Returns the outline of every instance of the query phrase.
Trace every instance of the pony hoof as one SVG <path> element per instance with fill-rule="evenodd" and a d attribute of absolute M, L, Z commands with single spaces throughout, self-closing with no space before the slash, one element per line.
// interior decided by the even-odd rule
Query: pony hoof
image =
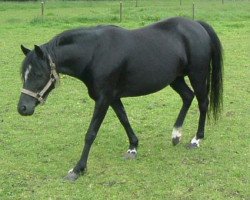
<path fill-rule="evenodd" d="M 66 177 L 64 178 L 65 180 L 74 181 L 78 179 L 80 175 L 80 173 L 75 173 L 72 168 L 71 171 L 70 169 Z"/>
<path fill-rule="evenodd" d="M 125 155 L 125 157 L 124 155 L 125 159 L 130 159 L 131 160 L 136 159 L 137 153 L 136 149 L 131 149 L 133 150 L 129 149 Z"/>
<path fill-rule="evenodd" d="M 172 138 L 172 143 L 175 147 L 181 140 L 181 137 L 174 137 L 176 138 Z"/>
<path fill-rule="evenodd" d="M 188 146 L 189 149 L 194 149 L 199 147 L 201 142 L 201 139 L 196 139 L 196 137 L 194 137 L 191 141 L 189 145 Z"/>
<path fill-rule="evenodd" d="M 190 143 L 187 145 L 188 149 L 195 149 L 199 147 L 200 146 L 196 143 Z"/>

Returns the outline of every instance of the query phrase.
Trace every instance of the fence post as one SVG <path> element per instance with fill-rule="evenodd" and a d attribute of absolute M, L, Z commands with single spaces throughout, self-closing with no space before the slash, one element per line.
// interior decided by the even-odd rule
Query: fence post
<path fill-rule="evenodd" d="M 182 0 L 180 0 L 180 7 L 182 4 Z"/>
<path fill-rule="evenodd" d="M 123 8 L 122 2 L 120 2 L 120 22 L 122 22 L 122 18 L 123 14 L 122 12 L 123 12 L 122 6 Z"/>
<path fill-rule="evenodd" d="M 136 0 L 136 7 L 138 7 L 138 0 Z"/>
<path fill-rule="evenodd" d="M 195 15 L 195 5 L 193 1 L 192 12 L 192 17 L 194 21 Z"/>
<path fill-rule="evenodd" d="M 44 16 L 44 2 L 42 0 L 41 5 L 41 15 Z"/>

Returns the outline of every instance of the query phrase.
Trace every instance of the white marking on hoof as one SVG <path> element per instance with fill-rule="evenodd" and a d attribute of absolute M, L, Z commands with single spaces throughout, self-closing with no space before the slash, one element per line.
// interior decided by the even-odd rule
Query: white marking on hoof
<path fill-rule="evenodd" d="M 134 149 L 128 149 L 127 153 L 132 154 L 137 154 L 137 151 L 134 147 Z"/>
<path fill-rule="evenodd" d="M 174 126 L 172 133 L 172 139 L 179 138 L 183 137 L 182 136 L 182 127 L 176 128 Z"/>
<path fill-rule="evenodd" d="M 191 145 L 194 146 L 195 146 L 199 147 L 200 145 L 201 139 L 196 139 L 196 135 L 191 141 Z"/>
<path fill-rule="evenodd" d="M 29 73 L 30 73 L 32 67 L 33 66 L 29 65 L 25 72 L 25 77 L 24 75 L 25 83 L 27 81 Z"/>
<path fill-rule="evenodd" d="M 129 159 L 132 160 L 136 158 L 137 156 L 137 152 L 136 148 L 132 148 L 134 149 L 128 149 L 127 153 L 125 155 L 125 159 Z"/>
<path fill-rule="evenodd" d="M 73 168 L 69 170 L 68 173 L 68 174 L 73 172 Z"/>

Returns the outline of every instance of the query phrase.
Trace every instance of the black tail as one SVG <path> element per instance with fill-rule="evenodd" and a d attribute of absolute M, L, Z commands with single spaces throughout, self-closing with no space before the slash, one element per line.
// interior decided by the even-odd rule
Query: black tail
<path fill-rule="evenodd" d="M 204 28 L 208 33 L 211 39 L 212 53 L 211 68 L 210 77 L 209 77 L 207 82 L 209 90 L 208 90 L 210 94 L 210 107 L 209 111 L 211 112 L 212 110 L 214 119 L 217 120 L 220 113 L 222 109 L 223 101 L 223 52 L 220 40 L 214 30 L 211 26 L 204 22 L 199 21 L 199 22 Z"/>

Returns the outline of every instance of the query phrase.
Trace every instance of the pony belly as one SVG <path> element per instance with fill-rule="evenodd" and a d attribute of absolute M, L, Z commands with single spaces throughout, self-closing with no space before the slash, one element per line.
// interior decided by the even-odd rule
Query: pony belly
<path fill-rule="evenodd" d="M 139 80 L 136 82 L 131 82 L 127 84 L 126 85 L 122 90 L 121 95 L 122 97 L 126 97 L 141 96 L 151 94 L 156 92 L 164 88 L 169 85 L 172 81 L 165 80 L 163 81 L 145 81 Z"/>

